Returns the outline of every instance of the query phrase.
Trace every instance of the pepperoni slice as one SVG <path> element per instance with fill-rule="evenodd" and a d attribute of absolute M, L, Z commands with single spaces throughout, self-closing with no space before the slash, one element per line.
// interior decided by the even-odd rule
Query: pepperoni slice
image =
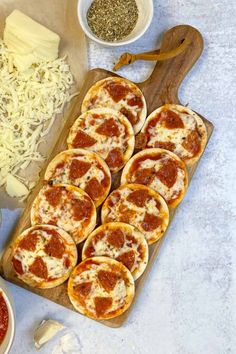
<path fill-rule="evenodd" d="M 110 297 L 95 297 L 94 300 L 95 308 L 97 316 L 99 317 L 105 314 L 110 307 L 111 307 L 112 303 L 112 298 Z"/>
<path fill-rule="evenodd" d="M 61 259 L 65 251 L 65 246 L 62 241 L 58 235 L 53 235 L 50 239 L 50 241 L 45 245 L 44 249 L 45 253 L 52 257 L 54 257 L 60 259 Z"/>
<path fill-rule="evenodd" d="M 124 107 L 122 107 L 120 111 L 120 113 L 121 113 L 129 120 L 132 125 L 134 125 L 137 121 L 138 117 L 134 115 L 131 111 Z"/>
<path fill-rule="evenodd" d="M 90 179 L 85 188 L 85 192 L 94 200 L 97 200 L 103 193 L 103 189 L 101 185 L 97 179 L 96 177 L 92 177 L 94 178 Z"/>
<path fill-rule="evenodd" d="M 118 83 L 110 82 L 104 87 L 112 98 L 116 103 L 125 98 L 130 91 L 129 87 L 124 85 L 122 85 Z"/>
<path fill-rule="evenodd" d="M 72 164 L 71 162 L 69 174 L 70 179 L 74 180 L 81 177 L 85 175 L 90 168 L 91 167 L 91 163 L 87 162 L 81 160 L 73 159 Z"/>
<path fill-rule="evenodd" d="M 49 189 L 45 191 L 45 195 L 46 199 L 51 206 L 55 207 L 60 203 L 62 195 L 62 190 L 59 188 L 53 187 L 55 188 L 49 188 Z"/>
<path fill-rule="evenodd" d="M 123 205 L 121 204 L 119 207 L 119 212 L 118 216 L 119 214 L 119 219 L 121 222 L 128 223 L 132 223 L 132 220 L 135 214 L 135 210 L 134 212 L 133 210 L 129 209 Z"/>
<path fill-rule="evenodd" d="M 141 207 L 145 206 L 145 202 L 150 199 L 150 197 L 148 191 L 144 190 L 135 190 L 128 195 L 127 200 L 133 204 L 134 204 L 139 207 Z"/>
<path fill-rule="evenodd" d="M 93 256 L 95 251 L 94 247 L 91 245 L 87 247 L 85 251 L 85 254 L 86 258 L 89 258 Z"/>
<path fill-rule="evenodd" d="M 160 210 L 161 208 L 161 203 L 157 200 L 155 200 L 155 204 L 157 209 Z"/>
<path fill-rule="evenodd" d="M 175 162 L 171 160 L 167 160 L 165 161 L 164 161 L 160 169 L 156 172 L 156 176 L 160 179 L 160 181 L 164 184 L 169 188 L 170 188 L 175 184 L 177 177 L 177 166 Z"/>
<path fill-rule="evenodd" d="M 97 242 L 103 239 L 105 235 L 103 231 L 98 232 L 94 237 L 93 240 L 94 240 L 94 244 L 97 244 Z"/>
<path fill-rule="evenodd" d="M 121 149 L 119 148 L 113 148 L 109 153 L 105 161 L 108 165 L 110 169 L 114 169 L 119 167 L 123 165 L 124 160 L 123 159 L 123 153 Z"/>
<path fill-rule="evenodd" d="M 167 129 L 171 129 L 184 128 L 184 124 L 182 120 L 178 114 L 170 110 L 166 110 L 160 113 L 160 122 L 164 124 L 164 125 Z"/>
<path fill-rule="evenodd" d="M 152 214 L 146 213 L 143 221 L 141 225 L 144 230 L 148 232 L 150 231 L 154 231 L 156 229 L 162 224 L 162 220 L 161 218 L 157 216 Z"/>
<path fill-rule="evenodd" d="M 192 153 L 193 156 L 197 155 L 200 152 L 201 148 L 201 138 L 197 130 L 194 130 L 189 134 L 182 145 L 185 149 Z"/>
<path fill-rule="evenodd" d="M 143 245 L 140 244 L 138 247 L 137 251 L 139 255 L 140 258 L 143 259 L 144 259 L 145 253 Z"/>
<path fill-rule="evenodd" d="M 113 272 L 102 270 L 101 269 L 98 273 L 98 278 L 103 288 L 108 292 L 112 291 L 115 287 L 118 280 L 118 278 L 117 274 L 113 273 Z"/>
<path fill-rule="evenodd" d="M 170 142 L 164 142 L 156 141 L 154 145 L 155 148 L 160 148 L 168 150 L 174 152 L 174 151 L 176 147 L 176 145 L 174 143 Z"/>
<path fill-rule="evenodd" d="M 116 192 L 113 192 L 111 196 L 108 198 L 107 203 L 109 207 L 113 207 L 118 201 L 120 198 L 120 194 L 117 190 Z"/>
<path fill-rule="evenodd" d="M 160 112 L 157 116 L 150 120 L 150 121 L 147 126 L 146 130 L 150 135 L 151 133 L 152 128 L 156 128 L 156 126 L 158 123 L 160 119 L 161 115 Z"/>
<path fill-rule="evenodd" d="M 135 260 L 135 252 L 132 250 L 129 251 L 122 254 L 118 257 L 117 256 L 116 260 L 122 263 L 130 270 L 131 270 L 134 264 Z"/>
<path fill-rule="evenodd" d="M 79 129 L 73 141 L 73 147 L 78 148 L 84 148 L 92 146 L 97 142 L 96 139 L 95 139 L 84 132 L 80 130 Z"/>
<path fill-rule="evenodd" d="M 125 238 L 123 232 L 121 230 L 117 229 L 110 232 L 107 237 L 107 242 L 114 247 L 118 248 L 122 248 L 124 244 L 125 240 Z"/>
<path fill-rule="evenodd" d="M 62 170 L 65 166 L 65 161 L 63 161 L 61 162 L 56 165 L 56 170 Z"/>
<path fill-rule="evenodd" d="M 55 225 L 56 227 L 57 223 L 57 222 L 55 218 L 50 220 L 46 223 L 49 225 Z M 42 220 L 41 216 L 39 216 L 37 220 L 38 220 L 38 224 L 42 223 L 39 221 L 41 219 Z"/>
<path fill-rule="evenodd" d="M 87 297 L 89 294 L 91 290 L 92 286 L 92 282 L 84 282 L 79 284 L 74 287 L 74 290 L 76 294 L 83 297 Z"/>
<path fill-rule="evenodd" d="M 94 96 L 90 99 L 89 106 L 88 108 L 92 108 L 95 104 L 97 100 L 98 96 L 96 95 Z"/>
<path fill-rule="evenodd" d="M 132 107 L 136 106 L 140 108 L 143 108 L 143 102 L 141 97 L 137 96 L 136 96 L 132 98 L 127 101 L 128 105 Z"/>
<path fill-rule="evenodd" d="M 138 149 L 144 149 L 146 146 L 147 145 L 148 139 L 147 135 L 144 133 L 139 133 L 135 138 L 135 148 Z"/>
<path fill-rule="evenodd" d="M 18 245 L 19 248 L 30 251 L 35 251 L 36 249 L 36 245 L 39 238 L 36 232 L 31 232 L 21 240 Z"/>
<path fill-rule="evenodd" d="M 103 171 L 104 175 L 104 177 L 102 181 L 101 182 L 102 186 L 105 188 L 107 188 L 110 184 L 110 179 L 107 174 L 102 168 L 101 170 Z"/>
<path fill-rule="evenodd" d="M 127 237 L 126 238 L 128 242 L 128 246 L 132 247 L 133 244 L 137 244 L 137 241 L 135 237 L 134 237 L 130 234 L 125 236 Z"/>
<path fill-rule="evenodd" d="M 135 172 L 134 177 L 136 183 L 141 184 L 148 185 L 153 181 L 155 177 L 155 173 L 156 173 L 154 168 L 146 168 L 142 169 L 139 169 Z"/>
<path fill-rule="evenodd" d="M 36 276 L 40 278 L 47 279 L 48 277 L 48 272 L 47 267 L 45 263 L 41 257 L 39 256 L 37 256 L 34 261 L 29 267 L 29 271 Z"/>
<path fill-rule="evenodd" d="M 91 201 L 87 198 L 83 198 L 85 199 L 77 199 L 73 200 L 72 205 L 73 213 L 75 220 L 89 219 L 91 215 L 92 211 L 92 205 Z"/>
<path fill-rule="evenodd" d="M 104 135 L 108 137 L 112 137 L 114 136 L 119 137 L 121 133 L 120 132 L 119 127 L 114 118 L 110 118 L 106 120 L 96 129 L 97 134 Z"/>
<path fill-rule="evenodd" d="M 21 261 L 20 261 L 14 257 L 13 256 L 12 263 L 14 268 L 17 273 L 21 275 L 24 273 Z"/>
<path fill-rule="evenodd" d="M 69 268 L 71 264 L 70 259 L 67 257 L 65 257 L 63 263 L 66 268 Z"/>

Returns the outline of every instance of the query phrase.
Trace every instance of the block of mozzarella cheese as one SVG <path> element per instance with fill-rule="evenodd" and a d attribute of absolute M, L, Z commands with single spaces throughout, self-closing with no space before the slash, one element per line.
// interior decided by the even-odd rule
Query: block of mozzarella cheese
<path fill-rule="evenodd" d="M 18 10 L 14 10 L 6 19 L 6 23 L 3 37 L 5 43 L 12 54 L 14 63 L 18 70 L 23 71 L 29 68 L 33 64 L 37 64 L 46 61 L 55 60 L 58 56 L 60 38 L 57 34 L 35 21 Z"/>

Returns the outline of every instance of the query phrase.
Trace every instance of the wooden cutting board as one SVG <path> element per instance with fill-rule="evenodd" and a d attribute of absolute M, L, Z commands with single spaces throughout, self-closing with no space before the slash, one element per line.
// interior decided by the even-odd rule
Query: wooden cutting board
<path fill-rule="evenodd" d="M 182 25 L 173 28 L 165 33 L 161 46 L 161 52 L 167 52 L 179 46 L 184 39 L 188 38 L 191 42 L 188 48 L 181 54 L 175 58 L 162 62 L 158 62 L 151 76 L 144 82 L 137 84 L 143 92 L 147 102 L 148 114 L 160 106 L 167 103 L 180 103 L 178 97 L 178 88 L 186 75 L 200 56 L 203 49 L 203 40 L 201 34 L 194 28 L 186 25 Z M 70 128 L 75 120 L 79 115 L 82 101 L 86 93 L 93 83 L 101 79 L 115 74 L 102 69 L 94 69 L 88 73 L 79 97 L 77 97 L 71 110 L 64 128 L 50 157 L 46 163 L 44 171 L 42 171 L 40 181 L 27 202 L 27 205 L 12 236 L 12 240 L 18 236 L 23 230 L 30 226 L 30 208 L 33 201 L 42 185 L 44 172 L 49 161 L 57 154 L 61 151 L 66 149 L 66 139 Z M 73 310 L 72 306 L 67 295 L 67 283 L 64 284 L 52 290 L 41 290 L 28 287 L 16 277 L 11 265 L 11 243 L 4 253 L 1 264 L 1 269 L 4 277 L 14 283 L 63 306 Z M 166 234 L 160 241 L 150 247 L 150 256 L 148 265 L 146 271 L 136 283 L 136 299 L 144 283 L 146 277 L 151 268 L 153 263 L 166 236 Z M 111 327 L 120 327 L 129 316 L 130 308 L 126 313 L 112 320 L 102 321 L 102 323 Z M 213 125 L 209 121 L 202 117 L 206 125 L 209 139 L 213 131 Z M 189 181 L 193 177 L 197 164 L 188 169 L 189 175 Z M 116 175 L 112 184 L 117 185 L 120 174 Z M 176 210 L 172 210 L 170 214 L 170 220 L 172 220 Z M 147 302 L 144 306 L 148 306 Z"/>

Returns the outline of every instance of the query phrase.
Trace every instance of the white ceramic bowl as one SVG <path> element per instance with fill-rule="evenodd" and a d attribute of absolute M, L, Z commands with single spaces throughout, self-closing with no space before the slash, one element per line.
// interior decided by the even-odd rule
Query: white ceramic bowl
<path fill-rule="evenodd" d="M 78 5 L 78 15 L 81 26 L 86 35 L 91 39 L 95 41 L 100 44 L 107 46 L 118 46 L 130 44 L 140 38 L 146 31 L 150 25 L 153 15 L 153 0 L 136 0 L 139 11 L 139 15 L 137 23 L 134 29 L 128 36 L 123 39 L 119 41 L 113 42 L 109 42 L 102 40 L 95 36 L 88 25 L 87 20 L 87 12 L 89 8 L 93 1 L 94 0 L 79 0 Z"/>
<path fill-rule="evenodd" d="M 0 290 L 2 291 L 4 299 L 7 305 L 9 317 L 8 329 L 5 337 L 1 345 L 0 346 L 0 352 L 1 354 L 5 354 L 9 353 L 9 351 L 13 342 L 15 331 L 15 324 L 14 305 L 13 300 L 10 293 L 5 281 L 0 277 Z"/>

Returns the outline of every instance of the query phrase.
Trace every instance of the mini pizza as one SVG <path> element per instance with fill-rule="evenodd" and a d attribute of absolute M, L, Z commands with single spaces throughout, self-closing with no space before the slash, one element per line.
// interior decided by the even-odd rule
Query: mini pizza
<path fill-rule="evenodd" d="M 48 185 L 43 186 L 33 203 L 31 210 L 31 221 L 32 225 L 39 224 L 45 224 L 56 225 L 70 234 L 76 243 L 82 242 L 93 230 L 96 224 L 96 209 L 94 204 L 89 195 L 79 188 L 73 186 L 60 184 L 54 185 Z"/>
<path fill-rule="evenodd" d="M 146 102 L 144 96 L 141 91 L 136 85 L 129 81 L 123 78 L 117 77 L 109 77 L 105 79 L 97 82 L 90 88 L 83 101 L 81 110 L 84 112 L 94 108 L 105 107 L 114 109 L 120 112 L 126 116 L 129 120 L 133 127 L 135 135 L 141 130 L 143 125 L 146 118 L 147 113 Z"/>
<path fill-rule="evenodd" d="M 151 188 L 162 195 L 170 208 L 176 207 L 180 202 L 184 196 L 188 185 L 188 176 L 185 164 L 176 154 L 164 149 L 152 148 L 154 149 L 146 149 L 133 156 L 126 165 L 122 173 L 121 180 L 121 184 L 132 183 L 137 183 L 149 186 Z"/>
<path fill-rule="evenodd" d="M 45 289 L 57 286 L 63 283 L 69 276 L 72 270 L 75 266 L 77 262 L 77 249 L 75 243 L 70 235 L 63 230 L 51 225 L 37 225 L 25 230 L 14 242 L 12 248 L 12 262 L 13 268 L 20 280 L 33 287 Z"/>
<path fill-rule="evenodd" d="M 132 225 L 144 234 L 148 244 L 152 244 L 159 240 L 164 234 L 169 222 L 169 211 L 166 203 L 160 195 L 153 190 L 145 186 L 137 184 L 126 184 L 128 185 L 123 185 L 119 188 L 111 193 L 102 206 L 101 216 L 103 224 L 115 221 L 123 222 Z"/>
<path fill-rule="evenodd" d="M 156 110 L 148 117 L 142 130 L 136 141 L 136 147 L 141 149 L 148 148 L 162 148 L 173 152 L 177 155 L 188 165 L 194 164 L 200 157 L 203 152 L 207 142 L 207 131 L 205 125 L 200 117 L 196 113 L 185 107 L 178 105 L 168 104 L 161 107 Z"/>
<path fill-rule="evenodd" d="M 107 257 L 93 257 L 85 260 L 76 267 L 71 274 L 68 284 L 68 294 L 71 302 L 77 311 L 91 318 L 98 320 L 103 320 L 113 318 L 118 316 L 125 312 L 131 304 L 134 297 L 135 290 L 134 281 L 131 273 L 122 263 Z"/>
<path fill-rule="evenodd" d="M 84 148 L 93 151 L 102 157 L 106 162 L 112 173 L 115 173 L 121 169 L 130 158 L 133 153 L 135 140 L 134 137 L 133 129 L 127 118 L 123 114 L 107 108 L 102 108 L 88 111 L 81 115 L 75 122 L 70 131 L 67 142 L 69 148 Z"/>
<path fill-rule="evenodd" d="M 111 186 L 111 178 L 110 171 L 106 163 L 95 153 L 82 149 L 65 150 L 57 155 L 48 165 L 44 179 L 57 185 L 59 183 L 73 185 L 82 189 L 89 195 L 94 202 L 96 207 L 97 207 L 104 201 L 108 194 Z"/>
<path fill-rule="evenodd" d="M 82 254 L 82 259 L 84 259 L 96 256 L 106 256 L 117 260 L 118 261 L 123 263 L 131 272 L 135 280 L 144 272 L 148 261 L 148 245 L 143 234 L 139 230 L 132 226 L 121 222 L 113 222 L 102 225 L 92 232 L 90 236 L 87 239 L 83 247 Z"/>

